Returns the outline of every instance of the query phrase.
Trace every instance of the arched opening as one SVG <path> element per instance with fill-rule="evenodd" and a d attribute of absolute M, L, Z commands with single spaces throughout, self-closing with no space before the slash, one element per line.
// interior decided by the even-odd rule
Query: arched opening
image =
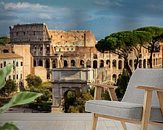
<path fill-rule="evenodd" d="M 110 60 L 106 60 L 106 63 L 109 68 L 110 68 Z"/>
<path fill-rule="evenodd" d="M 137 59 L 135 59 L 134 62 L 134 67 L 136 70 L 137 66 Z"/>
<path fill-rule="evenodd" d="M 139 60 L 139 68 L 142 68 L 142 60 Z"/>
<path fill-rule="evenodd" d="M 45 61 L 45 66 L 46 68 L 50 68 L 50 61 L 51 60 L 47 59 Z"/>
<path fill-rule="evenodd" d="M 143 68 L 146 68 L 146 59 L 144 59 L 143 62 Z"/>
<path fill-rule="evenodd" d="M 93 62 L 93 68 L 97 68 L 97 61 L 95 59 Z"/>
<path fill-rule="evenodd" d="M 119 79 L 122 74 L 119 74 L 118 77 Z"/>
<path fill-rule="evenodd" d="M 75 91 L 69 90 L 67 90 L 64 94 L 64 101 L 63 108 L 65 113 L 70 113 L 71 111 L 70 110 L 70 106 L 73 105 L 74 105 L 76 99 L 76 95 Z"/>
<path fill-rule="evenodd" d="M 38 64 L 39 66 L 43 66 L 43 61 L 40 59 Z"/>
<path fill-rule="evenodd" d="M 58 67 L 56 66 L 57 62 L 58 61 L 54 60 L 52 62 L 52 67 L 54 68 Z"/>
<path fill-rule="evenodd" d="M 86 63 L 86 67 L 89 68 L 91 68 L 91 61 L 89 59 Z"/>
<path fill-rule="evenodd" d="M 118 63 L 118 69 L 122 69 L 122 60 L 119 60 Z"/>
<path fill-rule="evenodd" d="M 104 67 L 104 61 L 102 60 L 100 60 L 100 68 Z"/>
<path fill-rule="evenodd" d="M 68 63 L 67 60 L 64 60 L 64 67 L 68 67 Z"/>
<path fill-rule="evenodd" d="M 93 58 L 96 59 L 97 59 L 97 54 L 93 54 Z"/>
<path fill-rule="evenodd" d="M 75 67 L 75 60 L 71 60 L 71 66 L 74 67 Z"/>
<path fill-rule="evenodd" d="M 84 67 L 84 61 L 82 60 L 80 60 L 80 65 L 83 69 Z"/>
<path fill-rule="evenodd" d="M 115 82 L 116 84 L 117 79 L 117 75 L 115 74 L 113 74 L 112 77 L 113 82 Z"/>
<path fill-rule="evenodd" d="M 33 65 L 35 68 L 36 64 L 36 60 L 33 60 Z"/>
<path fill-rule="evenodd" d="M 153 59 L 153 66 L 155 66 L 156 62 L 155 64 L 155 59 Z"/>
<path fill-rule="evenodd" d="M 112 62 L 112 67 L 115 68 L 116 68 L 117 64 L 116 66 L 116 62 L 115 58 Z"/>
<path fill-rule="evenodd" d="M 133 64 L 132 60 L 129 60 L 129 64 L 131 68 L 132 66 L 132 62 Z"/>
<path fill-rule="evenodd" d="M 8 49 L 4 49 L 3 52 L 4 53 L 9 53 L 9 50 Z"/>

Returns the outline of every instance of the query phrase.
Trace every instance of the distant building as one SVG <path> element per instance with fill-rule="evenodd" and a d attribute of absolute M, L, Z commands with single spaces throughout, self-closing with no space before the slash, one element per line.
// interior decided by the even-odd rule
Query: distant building
<path fill-rule="evenodd" d="M 19 55 L 12 53 L 0 53 L 0 68 L 2 68 L 6 66 L 8 64 L 12 64 L 13 66 L 11 73 L 6 77 L 6 79 L 10 79 L 14 80 L 18 83 L 19 82 L 23 79 L 23 57 Z"/>

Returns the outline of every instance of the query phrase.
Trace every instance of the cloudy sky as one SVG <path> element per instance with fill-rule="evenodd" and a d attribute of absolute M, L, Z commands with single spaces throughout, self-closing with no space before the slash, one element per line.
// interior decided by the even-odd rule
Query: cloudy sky
<path fill-rule="evenodd" d="M 153 26 L 159 26 L 163 27 L 163 0 L 24 0 L 0 0 L 0 36 L 9 35 L 9 26 L 16 24 L 31 23 L 46 23 L 49 29 L 66 30 L 74 30 L 78 29 L 87 30 L 91 30 L 94 34 L 98 40 L 99 40 L 109 34 L 114 32 L 133 29 L 139 27 L 152 25 Z"/>

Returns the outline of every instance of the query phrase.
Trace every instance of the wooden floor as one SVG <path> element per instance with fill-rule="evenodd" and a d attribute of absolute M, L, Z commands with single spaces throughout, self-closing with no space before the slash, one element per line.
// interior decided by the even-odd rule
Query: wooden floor
<path fill-rule="evenodd" d="M 0 115 L 0 123 L 8 122 L 12 122 L 16 124 L 20 130 L 91 130 L 91 124 L 92 114 L 90 113 L 78 114 L 68 113 L 70 114 L 62 113 L 55 113 L 57 114 L 49 113 L 7 113 Z M 99 119 L 97 129 L 98 130 L 122 130 L 121 124 L 118 122 L 111 120 L 100 118 Z M 133 129 L 128 129 L 131 130 Z"/>

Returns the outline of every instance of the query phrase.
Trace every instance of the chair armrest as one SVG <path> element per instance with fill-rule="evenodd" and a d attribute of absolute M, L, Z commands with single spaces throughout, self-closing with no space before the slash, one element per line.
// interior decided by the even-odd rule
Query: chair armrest
<path fill-rule="evenodd" d="M 118 87 L 116 86 L 104 84 L 103 84 L 89 83 L 91 84 L 88 84 L 96 87 L 104 88 L 108 88 L 115 89 Z"/>
<path fill-rule="evenodd" d="M 138 86 L 137 89 L 142 89 L 148 91 L 156 91 L 163 92 L 163 89 L 158 87 L 154 87 L 144 86 Z"/>
<path fill-rule="evenodd" d="M 95 86 L 95 90 L 94 99 L 96 100 L 100 100 L 101 98 L 101 96 L 102 88 L 106 89 L 109 93 L 109 95 L 112 101 L 117 101 L 118 100 L 116 95 L 115 90 L 117 87 L 117 86 L 110 85 L 104 84 L 98 84 L 92 83 L 88 85 L 90 85 Z"/>

